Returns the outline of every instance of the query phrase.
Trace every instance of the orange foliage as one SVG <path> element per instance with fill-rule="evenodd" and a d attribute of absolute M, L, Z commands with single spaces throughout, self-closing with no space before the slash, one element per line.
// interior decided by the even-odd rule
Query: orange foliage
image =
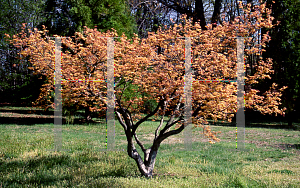
<path fill-rule="evenodd" d="M 183 37 L 191 37 L 193 78 L 194 80 L 236 79 L 237 65 L 236 36 L 246 37 L 254 35 L 262 27 L 272 27 L 272 17 L 263 4 L 256 7 L 256 11 L 250 13 L 250 6 L 244 8 L 243 16 L 237 17 L 233 23 L 224 22 L 213 29 L 210 24 L 207 31 L 202 31 L 199 24 L 192 25 L 192 21 L 182 17 L 184 24 L 176 24 L 172 27 L 161 28 L 155 33 L 149 33 L 149 38 L 141 39 L 136 36 L 131 40 L 124 35 L 114 42 L 114 51 L 116 108 L 127 108 L 136 120 L 142 117 L 140 113 L 143 109 L 144 101 L 148 100 L 165 101 L 166 109 L 161 108 L 155 115 L 164 115 L 165 111 L 170 111 L 177 117 L 182 116 L 184 108 L 180 107 L 178 111 L 173 111 L 178 103 L 184 103 L 184 82 L 185 42 Z M 107 41 L 106 37 L 118 37 L 116 31 L 110 31 L 106 33 L 102 33 L 94 29 L 85 28 L 84 33 L 76 33 L 74 38 L 62 38 L 63 49 L 62 58 L 62 79 L 69 80 L 81 79 L 98 80 L 105 80 L 107 76 Z M 192 90 L 193 106 L 193 113 L 197 108 L 201 108 L 193 119 L 195 124 L 201 126 L 209 118 L 226 120 L 230 121 L 237 109 L 237 86 L 235 82 L 217 82 L 213 83 L 193 82 Z M 51 104 L 49 97 L 49 92 L 54 91 L 54 78 L 55 48 L 54 41 L 47 38 L 47 29 L 41 31 L 36 29 L 27 31 L 23 30 L 19 35 L 13 36 L 13 44 L 22 48 L 21 54 L 23 58 L 28 57 L 36 73 L 47 75 L 48 82 L 43 85 L 37 104 Z M 105 110 L 106 99 L 106 82 L 101 82 L 62 82 L 62 96 L 64 105 L 73 104 L 84 106 L 89 106 L 91 110 L 96 111 Z M 245 93 L 245 107 L 256 109 L 263 113 L 283 114 L 283 109 L 278 109 L 282 88 L 277 92 L 273 92 L 277 84 L 273 84 L 272 88 L 263 95 L 259 95 L 259 91 L 251 89 Z M 261 79 L 269 78 L 272 73 L 272 61 L 260 59 L 255 66 L 255 73 L 244 78 L 247 86 L 257 83 Z M 250 47 L 245 50 L 245 56 L 261 54 L 265 45 L 271 39 L 266 33 L 257 44 L 252 45 L 251 38 L 245 38 L 245 46 Z M 134 88 L 134 93 L 148 93 L 145 96 L 126 101 L 122 95 L 124 88 L 130 83 L 139 87 Z M 205 135 L 214 140 L 218 140 L 215 133 L 206 126 Z M 178 127 L 182 126 L 184 121 L 180 121 Z M 261 16 L 265 13 L 265 18 Z"/>

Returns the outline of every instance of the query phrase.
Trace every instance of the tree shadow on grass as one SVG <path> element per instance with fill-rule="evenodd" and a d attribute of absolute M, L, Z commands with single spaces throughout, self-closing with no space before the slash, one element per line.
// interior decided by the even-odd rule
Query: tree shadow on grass
<path fill-rule="evenodd" d="M 260 128 L 279 129 L 284 129 L 299 130 L 300 126 L 300 123 L 298 122 L 294 123 L 292 127 L 288 126 L 287 120 L 285 117 L 278 115 L 279 116 L 271 115 L 264 115 L 260 113 L 261 112 L 247 110 L 245 113 L 245 127 L 252 128 Z M 211 125 L 216 125 L 232 127 L 236 127 L 236 117 L 234 117 L 231 123 L 214 122 L 210 122 Z"/>
<path fill-rule="evenodd" d="M 279 148 L 287 150 L 288 149 L 293 149 L 300 150 L 300 144 L 278 144 L 278 146 Z"/>
<path fill-rule="evenodd" d="M 104 152 L 94 155 L 88 152 L 82 152 L 73 157 L 67 154 L 53 154 L 46 156 L 32 156 L 28 158 L 20 158 L 12 160 L 8 159 L 8 156 L 0 156 L 0 174 L 13 174 L 9 177 L 0 177 L 0 182 L 3 182 L 4 187 L 11 185 L 19 186 L 27 184 L 32 185 L 43 185 L 45 186 L 54 185 L 63 181 L 72 182 L 80 177 L 84 182 L 90 179 L 97 179 L 101 177 L 120 177 L 137 176 L 138 170 L 132 161 L 128 164 L 124 163 L 124 157 L 120 157 L 120 154 L 108 153 Z M 111 168 L 105 168 L 105 170 L 100 171 L 92 164 L 96 163 L 110 166 L 114 166 Z M 52 173 L 56 171 L 60 171 L 60 174 Z M 91 165 L 88 170 L 84 167 Z"/>
<path fill-rule="evenodd" d="M 12 113 L 25 114 L 29 114 L 44 115 L 54 115 L 54 111 L 37 110 L 23 110 L 7 109 L 0 109 L 0 113 Z"/>

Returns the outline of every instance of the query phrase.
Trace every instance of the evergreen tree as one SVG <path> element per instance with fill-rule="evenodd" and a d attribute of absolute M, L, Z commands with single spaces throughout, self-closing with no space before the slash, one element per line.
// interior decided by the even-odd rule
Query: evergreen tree
<path fill-rule="evenodd" d="M 128 9 L 127 5 L 124 0 L 58 0 L 47 0 L 46 3 L 45 15 L 47 19 L 43 24 L 48 28 L 51 34 L 55 34 L 67 36 L 73 36 L 76 31 L 82 32 L 84 28 L 82 27 L 85 26 L 92 28 L 97 27 L 99 31 L 105 31 L 110 30 L 113 28 L 120 34 L 124 33 L 128 36 L 131 37 L 136 30 L 133 18 L 130 14 L 129 7 Z"/>
<path fill-rule="evenodd" d="M 44 19 L 41 15 L 43 8 L 44 0 L 16 0 L 12 1 L 6 0 L 2 0 L 0 4 L 0 76 L 0 103 L 4 102 L 13 103 L 22 103 L 29 104 L 38 97 L 40 91 L 39 90 L 44 79 L 38 79 L 38 75 L 34 76 L 28 68 L 31 64 L 24 59 L 21 63 L 18 58 L 18 54 L 19 50 L 13 46 L 9 44 L 9 42 L 5 40 L 5 34 L 9 34 L 11 35 L 19 33 L 21 31 L 23 23 L 27 23 L 27 28 L 31 28 L 36 26 Z"/>
<path fill-rule="evenodd" d="M 287 106 L 287 118 L 289 126 L 292 126 L 293 122 L 297 121 L 297 112 L 299 115 L 300 109 L 300 42 L 300 16 L 297 11 L 300 11 L 300 2 L 297 0 L 277 0 L 275 3 L 269 2 L 269 7 L 272 3 L 272 10 L 274 18 L 274 23 L 280 21 L 279 25 L 269 31 L 272 39 L 267 47 L 267 52 L 266 50 L 265 56 L 271 57 L 273 58 L 275 74 L 274 75 L 274 81 L 278 82 L 282 86 L 286 85 L 288 87 L 285 92 L 283 98 L 283 106 Z"/>

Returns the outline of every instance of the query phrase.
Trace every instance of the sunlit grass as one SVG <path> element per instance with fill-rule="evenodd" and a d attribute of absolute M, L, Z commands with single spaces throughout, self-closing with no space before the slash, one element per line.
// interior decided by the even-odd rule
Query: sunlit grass
<path fill-rule="evenodd" d="M 222 140 L 214 144 L 209 144 L 208 139 L 203 136 L 201 128 L 192 129 L 192 151 L 184 151 L 184 133 L 169 138 L 162 143 L 158 153 L 153 179 L 148 179 L 141 177 L 135 162 L 129 158 L 126 152 L 121 150 L 126 148 L 126 138 L 122 127 L 116 121 L 115 128 L 115 147 L 120 151 L 106 151 L 106 127 L 105 123 L 77 124 L 62 124 L 62 151 L 54 152 L 54 131 L 55 125 L 49 124 L 24 125 L 20 124 L 0 124 L 0 187 L 173 187 L 299 187 L 300 179 L 300 154 L 299 131 L 284 129 L 258 128 L 245 128 L 245 151 L 236 150 L 235 127 L 229 125 L 223 126 L 211 125 L 212 131 L 222 131 L 217 137 Z M 151 144 L 158 122 L 148 121 L 139 127 L 137 131 L 139 138 L 148 148 Z M 26 107 L 22 108 L 15 107 L 3 110 L 33 110 Z M 99 122 L 105 122 L 105 120 L 94 119 Z"/>
<path fill-rule="evenodd" d="M 177 136 L 167 144 L 163 143 L 159 151 L 153 179 L 146 179 L 141 177 L 134 161 L 127 156 L 126 152 L 121 151 L 107 152 L 101 150 L 105 149 L 105 134 L 106 128 L 105 124 L 83 125 L 63 125 L 63 147 L 66 151 L 58 152 L 52 151 L 54 141 L 53 124 L 31 126 L 21 125 L 0 125 L 0 186 L 7 187 L 17 187 L 24 186 L 35 187 L 40 186 L 67 187 L 187 187 L 299 187 L 300 177 L 299 149 L 293 148 L 280 148 L 279 144 L 287 143 L 293 145 L 299 144 L 299 132 L 290 130 L 255 128 L 246 128 L 246 151 L 235 151 L 235 139 L 231 138 L 235 130 L 231 127 L 212 126 L 212 130 L 219 130 L 223 132 L 219 135 L 221 142 L 212 144 L 203 141 L 204 138 L 200 130 L 194 129 L 194 138 L 199 141 L 192 144 L 195 151 L 181 151 L 177 148 L 184 148 L 184 144 L 180 140 L 184 135 Z M 148 122 L 143 125 L 139 131 L 140 136 L 146 136 L 143 141 L 151 145 L 150 139 L 146 137 L 152 132 L 158 122 Z M 116 123 L 116 133 L 115 140 L 117 148 L 126 148 L 125 138 L 122 134 L 122 127 Z"/>

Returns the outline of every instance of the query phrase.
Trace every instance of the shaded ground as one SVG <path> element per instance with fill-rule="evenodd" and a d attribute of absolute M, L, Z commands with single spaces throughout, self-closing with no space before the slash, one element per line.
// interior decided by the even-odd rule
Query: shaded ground
<path fill-rule="evenodd" d="M 40 109 L 29 107 L 20 107 L 0 106 L 0 122 L 3 124 L 9 124 L 26 125 L 45 124 L 54 123 L 54 112 L 53 110 L 47 111 Z M 88 123 L 81 117 L 77 117 L 79 118 L 75 118 L 73 123 L 76 124 L 83 124 Z M 63 117 L 63 124 L 67 123 L 67 117 Z M 101 121 L 94 121 L 92 120 L 88 122 L 89 123 L 99 123 Z"/>
<path fill-rule="evenodd" d="M 0 110 L 0 122 L 3 124 L 11 124 L 26 125 L 45 124 L 53 123 L 54 121 L 54 116 L 52 111 L 51 114 L 53 115 L 48 114 L 46 115 L 42 115 L 34 114 L 38 112 L 35 112 L 23 110 L 18 110 L 17 112 L 12 110 Z"/>

